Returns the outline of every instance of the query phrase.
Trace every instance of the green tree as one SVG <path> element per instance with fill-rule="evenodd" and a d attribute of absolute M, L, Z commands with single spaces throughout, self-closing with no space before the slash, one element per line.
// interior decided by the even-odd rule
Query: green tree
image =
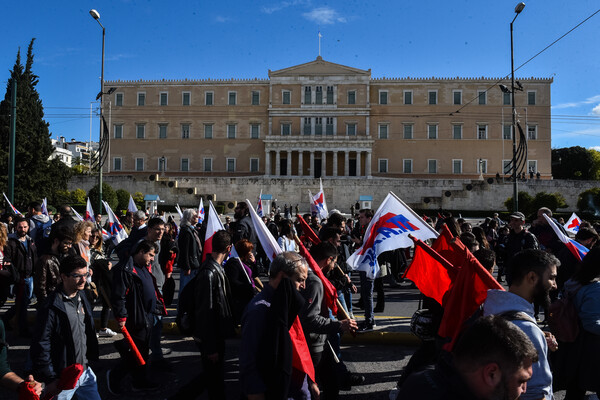
<path fill-rule="evenodd" d="M 103 200 L 106 201 L 116 214 L 117 212 L 118 200 L 117 195 L 114 189 L 107 183 L 103 182 L 102 184 Z M 98 183 L 87 193 L 93 207 L 99 202 L 98 187 Z M 103 209 L 100 213 L 104 214 L 107 212 Z M 94 212 L 97 213 L 99 212 L 94 207 Z"/>
<path fill-rule="evenodd" d="M 82 189 L 78 188 L 71 192 L 71 201 L 72 205 L 81 205 L 86 204 L 86 199 L 87 195 L 85 191 Z"/>
<path fill-rule="evenodd" d="M 532 212 L 537 212 L 538 209 L 542 207 L 546 207 L 553 211 L 551 212 L 556 212 L 558 208 L 564 208 L 568 207 L 565 199 L 563 195 L 559 193 L 554 193 L 538 192 L 535 196 L 531 203 Z"/>
<path fill-rule="evenodd" d="M 143 193 L 139 192 L 135 192 L 132 197 L 136 205 L 139 210 L 144 210 L 145 208 L 144 196 Z"/>
<path fill-rule="evenodd" d="M 118 209 L 121 210 L 127 210 L 129 201 L 129 196 L 130 196 L 129 192 L 123 189 L 119 189 L 115 191 L 117 196 L 118 202 Z"/>
<path fill-rule="evenodd" d="M 578 146 L 564 148 L 552 149 L 552 174 L 554 178 L 559 179 L 597 180 L 600 178 L 600 155 L 597 151 Z"/>
<path fill-rule="evenodd" d="M 28 47 L 25 67 L 21 63 L 20 49 L 18 50 L 15 65 L 11 71 L 4 100 L 0 104 L 0 172 L 0 190 L 7 191 L 8 182 L 7 178 L 11 106 L 11 82 L 13 78 L 17 83 L 17 97 L 15 161 L 15 206 L 21 206 L 32 200 L 40 200 L 46 196 L 50 200 L 56 198 L 59 190 L 66 190 L 68 180 L 71 175 L 70 169 L 64 164 L 57 160 L 48 160 L 53 151 L 47 122 L 43 119 L 44 113 L 42 102 L 36 89 L 39 80 L 32 70 L 34 54 L 33 49 L 34 39 L 32 39 Z"/>
<path fill-rule="evenodd" d="M 531 213 L 532 207 L 533 197 L 526 192 L 520 191 L 518 193 L 518 206 L 520 211 L 527 215 Z M 509 212 L 514 212 L 513 205 L 513 198 L 509 197 L 504 203 L 504 205 Z"/>
<path fill-rule="evenodd" d="M 577 207 L 581 214 L 591 214 L 596 216 L 600 215 L 600 188 L 592 188 L 581 193 L 578 198 Z"/>

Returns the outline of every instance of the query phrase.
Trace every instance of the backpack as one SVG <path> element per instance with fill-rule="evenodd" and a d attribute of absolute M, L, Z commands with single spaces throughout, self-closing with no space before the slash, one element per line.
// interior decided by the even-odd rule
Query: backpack
<path fill-rule="evenodd" d="M 559 341 L 569 343 L 575 341 L 580 331 L 580 325 L 578 316 L 574 301 L 576 293 L 581 289 L 579 288 L 573 292 L 570 292 L 564 289 L 561 293 L 560 297 L 552 303 L 549 308 L 548 323 L 550 330 Z"/>
<path fill-rule="evenodd" d="M 194 294 L 196 287 L 196 283 L 198 280 L 197 275 L 189 281 L 182 290 L 178 300 L 178 306 L 176 319 L 176 323 L 181 333 L 186 336 L 193 336 L 195 329 L 195 299 Z"/>
<path fill-rule="evenodd" d="M 42 255 L 45 250 L 45 247 L 47 243 L 50 236 L 52 225 L 52 220 L 50 219 L 45 223 L 42 222 L 36 219 L 32 219 L 35 228 L 34 233 L 32 239 L 38 251 L 38 255 Z"/>

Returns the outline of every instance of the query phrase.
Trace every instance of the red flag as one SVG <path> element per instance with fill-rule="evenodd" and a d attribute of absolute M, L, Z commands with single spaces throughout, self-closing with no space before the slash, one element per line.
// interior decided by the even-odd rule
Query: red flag
<path fill-rule="evenodd" d="M 454 258 L 463 260 L 460 264 L 455 264 L 455 266 L 460 266 L 457 275 L 449 292 L 445 300 L 444 313 L 438 333 L 442 338 L 449 338 L 452 340 L 443 346 L 446 350 L 451 351 L 457 337 L 461 330 L 464 323 L 477 309 L 484 301 L 487 296 L 487 290 L 492 289 L 496 289 L 505 290 L 460 241 L 456 241 L 450 245 L 454 248 Z"/>
<path fill-rule="evenodd" d="M 324 297 L 327 307 L 332 311 L 334 315 L 337 315 L 338 310 L 337 305 L 337 291 L 333 285 L 324 275 L 321 269 L 317 264 L 301 241 L 299 244 L 300 251 L 298 252 L 307 260 L 308 264 L 313 271 L 319 278 L 322 281 L 324 290 Z"/>
<path fill-rule="evenodd" d="M 207 256 L 212 253 L 212 239 L 214 235 L 217 231 L 224 230 L 224 227 L 222 223 L 219 218 L 215 208 L 211 201 L 209 201 L 209 209 L 208 218 L 206 226 L 206 230 L 205 239 L 202 257 L 202 263 L 206 260 Z"/>
<path fill-rule="evenodd" d="M 444 305 L 443 299 L 445 295 L 451 287 L 452 283 L 458 272 L 456 268 L 421 240 L 414 238 L 415 246 L 415 250 L 413 260 L 403 277 L 412 280 L 423 294 L 436 300 L 440 305 Z"/>
<path fill-rule="evenodd" d="M 444 224 L 440 236 L 434 241 L 432 245 L 432 249 L 436 251 L 440 255 L 454 266 L 459 268 L 463 262 L 463 257 L 461 253 L 456 252 L 456 246 L 460 246 L 459 248 L 465 247 L 460 240 L 456 240 L 453 236 L 446 224 Z M 454 245 L 456 243 L 455 247 Z"/>
<path fill-rule="evenodd" d="M 297 218 L 300 223 L 304 236 L 311 242 L 316 245 L 316 244 L 320 243 L 320 239 L 312 229 L 303 218 L 302 216 L 298 215 L 297 214 Z"/>
<path fill-rule="evenodd" d="M 300 320 L 297 316 L 289 331 L 290 336 L 293 344 L 293 359 L 292 364 L 294 368 L 307 374 L 308 377 L 314 382 L 316 383 L 314 367 L 306 341 Z"/>

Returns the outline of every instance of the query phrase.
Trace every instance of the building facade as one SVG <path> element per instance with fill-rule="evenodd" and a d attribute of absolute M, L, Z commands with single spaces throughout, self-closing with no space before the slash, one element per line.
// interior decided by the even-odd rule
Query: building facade
<path fill-rule="evenodd" d="M 511 84 L 501 79 L 485 78 L 371 78 L 371 70 L 363 70 L 328 62 L 319 57 L 315 61 L 275 71 L 269 71 L 268 78 L 251 80 L 107 81 L 104 85 L 117 89 L 104 100 L 110 103 L 110 162 L 103 167 L 106 173 L 117 175 L 149 176 L 159 173 L 171 177 L 224 177 L 257 176 L 296 178 L 368 178 L 377 177 L 396 178 L 474 179 L 502 175 L 512 156 L 512 108 L 510 95 L 499 90 L 498 83 Z M 528 142 L 526 170 L 550 179 L 551 163 L 550 92 L 551 79 L 530 78 L 520 80 L 524 90 L 515 93 L 516 114 Z"/>

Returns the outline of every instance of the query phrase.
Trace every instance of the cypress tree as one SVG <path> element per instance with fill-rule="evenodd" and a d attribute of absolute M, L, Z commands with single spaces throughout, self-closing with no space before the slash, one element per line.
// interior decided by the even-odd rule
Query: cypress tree
<path fill-rule="evenodd" d="M 10 74 L 4 99 L 0 104 L 0 172 L 0 190 L 7 191 L 7 182 L 11 103 L 11 80 L 15 79 L 17 83 L 17 117 L 16 121 L 15 194 L 14 204 L 19 208 L 34 200 L 40 201 L 46 196 L 51 204 L 58 190 L 65 190 L 70 176 L 70 169 L 58 160 L 48 160 L 53 151 L 48 124 L 44 119 L 44 112 L 42 102 L 36 89 L 39 79 L 32 69 L 34 56 L 33 51 L 34 37 L 29 44 L 25 66 L 21 64 L 20 48 L 18 51 L 15 64 Z"/>

